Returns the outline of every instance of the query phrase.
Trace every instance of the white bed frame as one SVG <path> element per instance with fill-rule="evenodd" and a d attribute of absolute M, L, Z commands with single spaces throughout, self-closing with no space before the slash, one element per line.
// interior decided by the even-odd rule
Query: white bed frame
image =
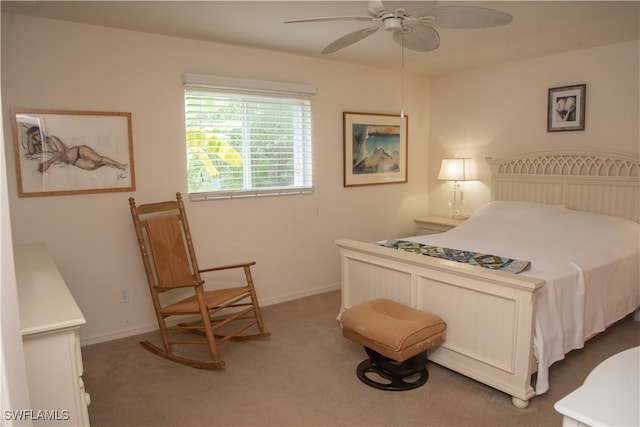
<path fill-rule="evenodd" d="M 531 384 L 531 376 L 535 369 L 533 338 L 535 303 L 534 293 L 544 285 L 544 280 L 476 267 L 351 240 L 338 240 L 342 266 L 342 311 L 358 303 L 375 298 L 386 297 L 416 308 L 437 314 L 447 321 L 447 337 L 444 343 L 429 353 L 429 360 L 509 394 L 515 407 L 525 408 L 535 392 Z M 551 204 L 562 204 L 567 208 L 629 218 L 640 223 L 640 158 L 628 155 L 609 152 L 536 152 L 497 160 L 488 159 L 493 173 L 492 200 L 528 201 Z"/>

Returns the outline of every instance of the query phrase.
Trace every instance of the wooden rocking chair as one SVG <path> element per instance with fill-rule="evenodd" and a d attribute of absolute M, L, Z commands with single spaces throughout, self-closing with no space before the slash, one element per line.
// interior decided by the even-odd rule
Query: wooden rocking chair
<path fill-rule="evenodd" d="M 159 202 L 136 206 L 134 198 L 129 198 L 130 208 L 164 348 L 160 348 L 148 341 L 141 342 L 142 346 L 153 353 L 169 360 L 196 368 L 213 369 L 222 367 L 225 363 L 218 355 L 218 345 L 229 340 L 242 340 L 269 336 L 264 327 L 250 269 L 256 262 L 250 262 L 204 269 L 198 267 L 181 194 L 176 192 L 176 201 Z M 242 286 L 211 290 L 206 290 L 200 274 L 233 269 L 242 269 L 244 273 Z M 204 345 L 208 347 L 207 360 L 198 360 L 176 355 L 174 346 L 184 344 Z M 171 303 L 163 303 L 171 298 L 172 292 L 180 295 L 179 301 L 174 297 Z M 253 327 L 259 331 L 250 335 L 243 332 Z M 223 335 L 215 332 L 224 327 Z"/>

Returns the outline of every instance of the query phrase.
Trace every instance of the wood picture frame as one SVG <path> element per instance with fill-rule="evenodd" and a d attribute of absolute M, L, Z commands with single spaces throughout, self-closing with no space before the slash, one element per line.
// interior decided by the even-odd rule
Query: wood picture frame
<path fill-rule="evenodd" d="M 11 113 L 18 191 L 19 197 L 29 197 L 134 191 L 135 185 L 131 114 L 126 112 L 100 112 L 24 109 L 12 109 Z"/>
<path fill-rule="evenodd" d="M 408 124 L 408 117 L 399 115 L 347 112 L 343 112 L 344 134 L 344 186 L 348 187 L 369 185 L 403 183 L 407 183 L 408 155 L 408 140 L 407 136 Z"/>
<path fill-rule="evenodd" d="M 585 124 L 586 90 L 586 84 L 578 84 L 578 85 L 559 87 L 548 89 L 547 132 L 585 130 Z"/>

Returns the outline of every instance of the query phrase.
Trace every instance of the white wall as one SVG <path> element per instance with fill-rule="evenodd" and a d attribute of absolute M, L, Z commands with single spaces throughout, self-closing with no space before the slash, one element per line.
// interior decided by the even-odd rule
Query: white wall
<path fill-rule="evenodd" d="M 401 106 L 400 73 L 266 51 L 144 34 L 15 15 L 2 16 L 2 83 L 4 120 L 10 124 L 9 108 L 132 112 L 134 153 L 137 188 L 136 192 L 29 198 L 18 198 L 13 157 L 7 158 L 8 184 L 14 243 L 45 241 L 88 322 L 80 331 L 84 344 L 136 333 L 156 326 L 126 200 L 133 195 L 139 203 L 171 199 L 177 191 L 186 192 L 182 73 L 212 74 L 315 85 L 318 94 L 313 99 L 315 135 L 315 191 L 313 195 L 187 203 L 187 208 L 201 267 L 250 259 L 257 261 L 254 276 L 263 305 L 336 288 L 340 280 L 339 256 L 333 240 L 345 237 L 370 241 L 415 233 L 412 218 L 426 213 L 429 98 L 428 78 L 406 75 L 405 111 L 409 117 L 409 183 L 344 189 L 342 183 L 343 111 L 398 113 Z M 119 304 L 120 289 L 129 288 L 130 303 Z M 7 144 L 13 140 L 8 124 L 4 134 Z M 13 147 L 6 147 L 8 156 L 13 156 Z"/>
<path fill-rule="evenodd" d="M 13 254 L 9 202 L 7 188 L 7 176 L 5 163 L 2 159 L 0 163 L 0 280 L 1 287 L 0 292 L 0 407 L 2 414 L 0 425 L 5 426 L 21 425 L 26 426 L 33 425 L 30 421 L 18 421 L 5 416 L 5 411 L 26 409 L 30 407 L 30 402 L 21 332 Z M 0 150 L 1 159 L 6 158 L 6 151 L 4 145 Z M 3 125 L 3 120 L 0 116 L 0 129 Z M 0 135 L 0 141 L 4 142 L 4 135 Z"/>
<path fill-rule="evenodd" d="M 540 150 L 589 149 L 609 149 L 637 155 L 640 151 L 640 98 L 639 41 L 625 43 L 571 52 L 564 54 L 532 59 L 432 78 L 431 85 L 431 126 L 429 156 L 429 206 L 431 214 L 447 214 L 447 193 L 450 183 L 436 181 L 440 160 L 445 156 L 462 155 L 473 157 L 479 169 L 481 182 L 464 182 L 468 214 L 490 199 L 490 171 L 485 159 L 488 155 L 496 158 Z M 585 131 L 546 132 L 547 88 L 578 84 L 587 83 Z"/>

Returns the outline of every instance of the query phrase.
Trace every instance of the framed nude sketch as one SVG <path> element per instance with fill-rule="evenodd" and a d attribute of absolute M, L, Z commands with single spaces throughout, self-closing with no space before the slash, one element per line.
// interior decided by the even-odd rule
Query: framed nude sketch
<path fill-rule="evenodd" d="M 19 197 L 28 197 L 133 191 L 135 187 L 131 113 L 113 112 L 65 111 L 27 109 L 23 110 L 13 109 L 11 113 Z"/>
<path fill-rule="evenodd" d="M 344 130 L 344 187 L 382 184 L 401 183 L 407 183 L 408 142 L 407 138 L 408 116 L 363 113 L 343 112 Z"/>
<path fill-rule="evenodd" d="M 585 130 L 586 85 L 585 83 L 578 85 L 552 88 L 548 89 L 548 109 L 547 132 L 565 131 Z"/>

